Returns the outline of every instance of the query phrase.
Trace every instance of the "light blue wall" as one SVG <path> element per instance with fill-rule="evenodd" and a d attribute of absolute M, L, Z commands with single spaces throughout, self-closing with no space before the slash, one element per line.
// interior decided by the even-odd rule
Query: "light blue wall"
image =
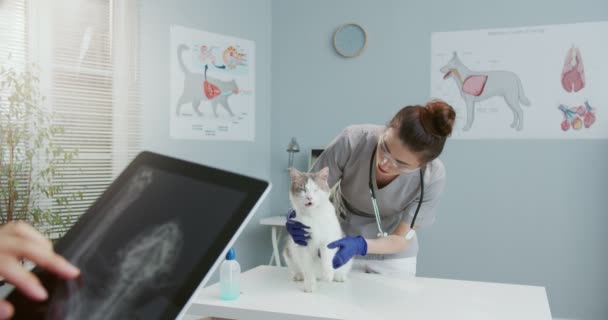
<path fill-rule="evenodd" d="M 238 172 L 268 180 L 270 176 L 270 104 L 271 14 L 270 1 L 227 0 L 217 1 L 183 0 L 176 1 L 156 0 L 140 0 L 140 19 L 143 92 L 144 135 L 143 148 L 208 165 Z M 172 24 L 253 40 L 256 47 L 256 61 L 255 142 L 218 142 L 187 140 L 174 140 L 169 138 L 169 107 L 175 103 L 170 101 L 169 62 L 170 28 Z M 265 202 L 240 238 L 236 246 L 238 259 L 244 269 L 257 265 L 267 263 L 270 253 L 270 240 L 269 231 L 258 224 L 259 217 L 269 214 L 269 201 Z"/>
<path fill-rule="evenodd" d="M 442 157 L 448 169 L 448 182 L 435 226 L 421 232 L 421 252 L 419 256 L 419 276 L 426 276 L 539 285 L 547 288 L 553 316 L 582 319 L 608 319 L 608 231 L 608 200 L 607 141 L 546 141 L 538 140 L 516 141 L 455 141 L 449 142 Z M 328 143 L 343 127 L 353 123 L 384 123 L 401 107 L 408 104 L 422 103 L 429 99 L 430 32 L 554 24 L 608 20 L 608 0 L 544 0 L 532 1 L 442 0 L 422 1 L 284 0 L 272 2 L 272 103 L 271 174 L 274 187 L 271 206 L 274 214 L 283 213 L 287 206 L 288 175 L 283 170 L 287 157 L 285 150 L 291 136 L 296 136 L 303 151 Z M 341 23 L 358 22 L 368 30 L 369 44 L 363 55 L 355 59 L 342 59 L 335 54 L 331 46 L 331 34 Z M 299 168 L 306 169 L 306 153 L 300 153 L 296 160 Z"/>
<path fill-rule="evenodd" d="M 141 12 L 144 125 L 144 148 L 151 150 L 271 180 L 275 186 L 270 201 L 262 207 L 257 217 L 283 213 L 287 206 L 286 146 L 291 136 L 296 136 L 303 150 L 326 144 L 345 126 L 352 123 L 385 123 L 401 105 L 425 102 L 429 97 L 430 32 L 608 20 L 608 1 L 602 0 L 564 1 L 496 1 L 468 0 L 455 2 L 446 0 L 421 1 L 285 0 L 176 1 L 140 0 Z M 422 250 L 419 257 L 419 275 L 427 276 L 541 285 L 547 287 L 553 315 L 567 318 L 608 319 L 608 247 L 608 233 L 602 231 L 608 223 L 607 207 L 608 173 L 606 169 L 607 141 L 450 141 L 442 157 L 448 169 L 448 183 L 436 225 L 421 233 Z M 256 44 L 256 139 L 255 143 L 170 140 L 169 135 L 169 27 L 172 23 L 253 40 Z M 361 23 L 369 32 L 369 45 L 362 57 L 352 60 L 339 58 L 331 49 L 331 33 L 343 22 Z M 256 218 L 238 242 L 239 260 L 246 268 L 267 262 L 269 250 L 268 230 L 259 226 Z M 304 152 L 297 155 L 297 165 L 304 170 L 307 160 Z"/>

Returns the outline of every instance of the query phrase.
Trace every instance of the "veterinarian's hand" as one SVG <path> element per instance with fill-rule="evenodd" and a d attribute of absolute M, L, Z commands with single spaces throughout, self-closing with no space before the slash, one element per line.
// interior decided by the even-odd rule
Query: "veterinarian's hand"
<path fill-rule="evenodd" d="M 292 219 L 296 217 L 296 210 L 290 209 L 287 221 L 285 225 L 288 232 L 291 236 L 295 243 L 302 246 L 307 246 L 307 240 L 311 238 L 307 230 L 304 230 L 310 227 Z"/>
<path fill-rule="evenodd" d="M 78 276 L 80 271 L 66 260 L 54 252 L 50 241 L 29 225 L 21 222 L 16 223 L 12 222 L 0 227 L 0 276 L 13 285 L 28 297 L 34 300 L 41 301 L 46 299 L 48 295 L 38 278 L 22 266 L 20 259 L 25 258 L 50 271 L 66 279 L 74 278 Z M 8 319 L 13 315 L 14 311 L 13 306 L 5 300 L 0 300 L 0 319 Z"/>
<path fill-rule="evenodd" d="M 327 248 L 331 249 L 338 248 L 338 250 L 335 255 L 332 262 L 334 270 L 347 263 L 353 256 L 358 255 L 365 256 L 367 252 L 367 243 L 365 239 L 361 236 L 357 236 L 355 237 L 346 237 L 328 244 Z"/>

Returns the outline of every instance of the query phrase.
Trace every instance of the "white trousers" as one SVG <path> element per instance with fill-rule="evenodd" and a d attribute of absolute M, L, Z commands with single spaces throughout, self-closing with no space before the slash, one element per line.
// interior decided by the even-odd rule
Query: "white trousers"
<path fill-rule="evenodd" d="M 408 258 L 379 260 L 372 260 L 354 259 L 352 269 L 358 272 L 372 273 L 384 275 L 397 278 L 410 278 L 416 276 L 416 266 L 417 262 L 416 257 L 412 257 Z"/>

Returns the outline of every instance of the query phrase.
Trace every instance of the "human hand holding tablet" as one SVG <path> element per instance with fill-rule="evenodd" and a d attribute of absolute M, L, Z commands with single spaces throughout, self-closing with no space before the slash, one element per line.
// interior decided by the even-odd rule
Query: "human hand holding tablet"
<path fill-rule="evenodd" d="M 81 276 L 73 280 L 65 280 L 37 267 L 34 271 L 50 295 L 46 301 L 34 301 L 14 290 L 7 299 L 15 306 L 15 319 L 172 319 L 179 316 L 197 287 L 205 283 L 218 265 L 221 257 L 234 242 L 270 188 L 269 182 L 148 152 L 142 152 L 111 185 L 57 244 L 56 251 L 81 270 Z"/>
<path fill-rule="evenodd" d="M 25 295 L 32 300 L 41 301 L 47 298 L 48 294 L 38 279 L 28 271 L 20 261 L 22 259 L 26 259 L 44 267 L 58 276 L 67 279 L 71 279 L 75 278 L 80 274 L 79 270 L 53 251 L 51 242 L 30 225 L 22 222 L 11 222 L 0 227 L 0 276 L 7 282 L 12 284 Z M 14 310 L 12 305 L 8 301 L 0 300 L 0 319 L 7 319 L 13 316 Z"/>

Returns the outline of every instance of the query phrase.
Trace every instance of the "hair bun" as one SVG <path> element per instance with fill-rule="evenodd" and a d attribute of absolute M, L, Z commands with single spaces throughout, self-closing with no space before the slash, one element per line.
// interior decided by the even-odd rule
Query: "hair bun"
<path fill-rule="evenodd" d="M 441 100 L 432 100 L 420 109 L 420 117 L 421 123 L 425 131 L 436 136 L 445 137 L 449 136 L 452 131 L 455 118 L 455 110 L 448 104 Z"/>

